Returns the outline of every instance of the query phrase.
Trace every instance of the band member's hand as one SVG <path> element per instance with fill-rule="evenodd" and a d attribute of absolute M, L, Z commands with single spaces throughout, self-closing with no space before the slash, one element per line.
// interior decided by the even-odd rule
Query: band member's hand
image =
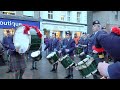
<path fill-rule="evenodd" d="M 99 79 L 108 79 L 106 78 L 104 76 Z"/>
<path fill-rule="evenodd" d="M 61 50 L 59 50 L 58 52 L 60 55 L 61 51 Z"/>
<path fill-rule="evenodd" d="M 54 49 L 54 52 L 58 51 L 56 50 L 58 49 Z"/>
<path fill-rule="evenodd" d="M 99 64 L 98 62 L 98 70 L 102 76 L 107 77 L 109 77 L 108 72 L 108 68 L 109 64 L 104 62 L 100 62 Z"/>
<path fill-rule="evenodd" d="M 95 50 L 93 50 L 93 53 L 99 53 Z"/>
<path fill-rule="evenodd" d="M 66 52 L 69 52 L 69 49 L 65 49 Z"/>
<path fill-rule="evenodd" d="M 78 45 L 75 45 L 75 47 L 78 47 Z"/>

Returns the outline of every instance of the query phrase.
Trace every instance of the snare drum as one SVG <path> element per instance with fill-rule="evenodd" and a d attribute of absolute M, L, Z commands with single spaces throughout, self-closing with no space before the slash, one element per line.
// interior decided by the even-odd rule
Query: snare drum
<path fill-rule="evenodd" d="M 83 49 L 80 47 L 76 47 L 75 50 L 75 54 L 79 55 L 79 54 L 83 52 Z"/>
<path fill-rule="evenodd" d="M 57 53 L 55 52 L 50 53 L 46 58 L 48 59 L 48 60 L 50 64 L 54 64 L 57 63 L 59 58 L 58 57 Z"/>
<path fill-rule="evenodd" d="M 70 59 L 69 55 L 65 55 L 65 56 L 60 59 L 59 59 L 64 68 L 67 69 L 75 64 L 71 58 Z"/>
<path fill-rule="evenodd" d="M 30 30 L 29 29 L 28 34 L 24 34 L 24 31 L 26 27 L 22 25 L 18 27 L 17 28 L 13 37 L 13 42 L 16 48 L 16 43 L 20 44 L 20 48 L 21 46 L 19 53 L 24 53 L 29 50 L 35 50 L 35 51 L 39 49 L 41 45 L 41 38 L 39 38 L 34 28 L 30 27 L 29 26 Z"/>
<path fill-rule="evenodd" d="M 81 61 L 76 65 L 75 69 L 78 70 L 83 77 L 88 77 L 96 72 L 97 72 L 97 68 L 95 60 L 91 57 L 90 58 L 86 58 L 82 61 Z"/>
<path fill-rule="evenodd" d="M 31 53 L 31 57 L 36 61 L 37 61 L 41 60 L 42 56 L 41 52 L 39 50 Z"/>

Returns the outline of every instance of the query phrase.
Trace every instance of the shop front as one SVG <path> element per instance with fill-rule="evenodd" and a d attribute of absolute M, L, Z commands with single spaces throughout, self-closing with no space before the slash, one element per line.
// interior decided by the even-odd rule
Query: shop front
<path fill-rule="evenodd" d="M 10 32 L 13 36 L 16 29 L 16 27 L 23 24 L 27 24 L 33 26 L 38 26 L 36 27 L 40 28 L 40 22 L 36 21 L 30 21 L 24 20 L 10 19 L 0 18 L 0 42 L 6 34 L 6 30 L 10 30 Z"/>

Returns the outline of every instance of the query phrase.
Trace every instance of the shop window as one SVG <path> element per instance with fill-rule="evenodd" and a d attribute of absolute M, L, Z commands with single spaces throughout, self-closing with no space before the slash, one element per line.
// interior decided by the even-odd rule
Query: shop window
<path fill-rule="evenodd" d="M 15 29 L 11 28 L 13 29 L 4 29 L 4 33 L 3 31 L 5 37 L 6 35 L 7 37 L 7 30 L 9 30 L 11 35 L 14 35 L 15 31 Z"/>
<path fill-rule="evenodd" d="M 60 31 L 56 32 L 56 38 L 60 38 L 60 32 L 58 32 Z"/>
<path fill-rule="evenodd" d="M 80 37 L 81 37 L 81 32 L 76 32 L 77 36 Z"/>
<path fill-rule="evenodd" d="M 23 11 L 23 15 L 30 17 L 34 17 L 34 11 Z"/>
<path fill-rule="evenodd" d="M 16 15 L 16 11 L 2 11 L 3 14 L 10 15 Z"/>

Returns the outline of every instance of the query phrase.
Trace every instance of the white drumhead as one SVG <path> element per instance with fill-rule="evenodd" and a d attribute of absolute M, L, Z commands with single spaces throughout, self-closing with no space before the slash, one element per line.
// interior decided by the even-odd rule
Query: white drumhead
<path fill-rule="evenodd" d="M 49 54 L 46 58 L 50 58 L 56 54 L 56 52 L 53 52 Z"/>
<path fill-rule="evenodd" d="M 14 46 L 16 46 L 16 43 L 20 44 L 20 50 L 19 50 L 19 53 L 25 53 L 29 49 L 30 46 L 30 43 L 31 43 L 31 35 L 30 35 L 30 32 L 28 31 L 28 34 L 24 34 L 24 29 L 25 29 L 25 26 L 21 26 L 16 29 L 13 39 Z M 29 35 L 28 35 L 29 34 Z"/>
<path fill-rule="evenodd" d="M 31 57 L 38 57 L 36 56 L 40 55 L 40 51 L 36 51 L 31 53 Z"/>

